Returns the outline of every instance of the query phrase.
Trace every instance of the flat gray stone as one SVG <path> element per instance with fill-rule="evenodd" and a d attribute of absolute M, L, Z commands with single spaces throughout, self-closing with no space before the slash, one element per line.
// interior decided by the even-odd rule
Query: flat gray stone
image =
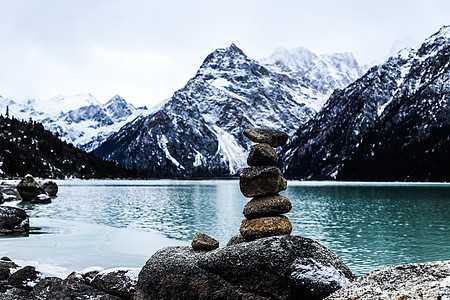
<path fill-rule="evenodd" d="M 292 231 L 292 225 L 287 217 L 281 215 L 279 216 L 275 216 L 263 217 L 252 219 L 244 219 L 241 224 L 240 229 L 241 234 L 245 240 L 250 241 L 262 238 L 274 236 L 285 235 L 289 235 Z"/>
<path fill-rule="evenodd" d="M 247 164 L 250 166 L 276 166 L 277 162 L 277 154 L 273 148 L 268 144 L 257 144 L 252 146 L 249 155 L 247 159 Z"/>
<path fill-rule="evenodd" d="M 192 248 L 195 250 L 205 250 L 210 251 L 208 250 L 213 250 L 219 247 L 219 243 L 218 241 L 202 232 L 197 232 L 194 236 L 193 240 L 191 244 Z"/>
<path fill-rule="evenodd" d="M 285 190 L 287 187 L 287 182 L 279 168 L 272 166 L 267 167 L 247 167 L 242 170 L 240 174 L 240 189 L 242 193 L 245 197 L 258 197 L 270 195 L 274 195 L 281 191 Z"/>
<path fill-rule="evenodd" d="M 270 216 L 274 216 L 282 214 L 287 213 L 292 209 L 292 205 L 289 198 L 277 194 L 275 195 L 267 196 L 255 198 L 248 202 L 245 206 L 243 212 L 246 218 L 250 219 L 260 217 Z"/>
<path fill-rule="evenodd" d="M 275 148 L 285 145 L 288 139 L 288 135 L 284 132 L 278 130 L 270 129 L 271 128 L 255 127 L 257 128 L 245 129 L 243 132 L 244 135 L 252 141 L 256 143 L 265 143 Z"/>

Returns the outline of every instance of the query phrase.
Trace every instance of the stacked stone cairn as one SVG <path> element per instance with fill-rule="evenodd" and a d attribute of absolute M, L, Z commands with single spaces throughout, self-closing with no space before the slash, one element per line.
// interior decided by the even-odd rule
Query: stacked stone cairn
<path fill-rule="evenodd" d="M 288 218 L 282 214 L 287 213 L 291 210 L 292 206 L 288 198 L 277 194 L 287 188 L 287 182 L 280 169 L 276 167 L 277 163 L 277 155 L 274 148 L 282 146 L 286 144 L 288 137 L 286 133 L 280 131 L 267 128 L 254 128 L 244 130 L 244 135 L 256 144 L 252 146 L 247 161 L 248 166 L 243 169 L 240 174 L 240 189 L 243 195 L 253 199 L 246 204 L 243 211 L 245 218 L 242 222 L 240 229 L 240 233 L 246 241 L 250 241 L 265 237 L 281 235 L 289 235 L 292 230 L 292 226 Z"/>

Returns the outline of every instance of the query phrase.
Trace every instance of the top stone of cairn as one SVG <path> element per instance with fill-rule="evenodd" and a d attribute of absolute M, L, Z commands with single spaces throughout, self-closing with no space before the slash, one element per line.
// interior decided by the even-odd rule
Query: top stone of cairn
<path fill-rule="evenodd" d="M 256 143 L 265 143 L 275 148 L 285 145 L 288 139 L 288 135 L 284 132 L 277 130 L 267 128 L 259 127 L 255 127 L 257 128 L 245 129 L 243 132 L 244 135 L 252 141 Z"/>

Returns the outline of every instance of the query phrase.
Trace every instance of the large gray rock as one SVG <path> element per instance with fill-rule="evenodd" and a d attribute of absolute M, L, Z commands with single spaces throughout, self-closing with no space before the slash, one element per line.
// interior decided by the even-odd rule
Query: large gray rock
<path fill-rule="evenodd" d="M 288 135 L 284 132 L 277 130 L 266 128 L 257 127 L 250 129 L 245 129 L 243 132 L 244 135 L 252 141 L 258 143 L 264 143 L 268 144 L 273 147 L 277 147 L 285 145 L 288 139 Z"/>
<path fill-rule="evenodd" d="M 33 267 L 31 266 L 27 266 L 18 270 L 9 276 L 8 280 L 8 284 L 9 284 L 14 287 L 27 290 L 31 290 L 34 285 L 38 282 L 40 273 Z"/>
<path fill-rule="evenodd" d="M 331 251 L 313 240 L 297 236 L 276 236 L 205 252 L 198 252 L 189 247 L 168 247 L 160 250 L 149 259 L 140 273 L 136 290 L 135 300 L 154 299 L 322 299 L 352 281 L 355 277 L 344 263 Z"/>
<path fill-rule="evenodd" d="M 10 276 L 12 272 L 10 271 L 16 269 L 20 266 L 11 261 L 0 260 L 0 281 L 3 280 L 7 280 Z"/>
<path fill-rule="evenodd" d="M 258 167 L 254 166 L 255 167 L 249 167 L 243 168 L 240 174 L 240 189 L 242 193 L 245 197 L 258 197 L 277 194 L 277 193 L 286 189 L 287 187 L 287 182 L 279 168 L 272 166 L 262 166 Z"/>
<path fill-rule="evenodd" d="M 89 283 L 95 288 L 109 294 L 117 296 L 123 299 L 130 300 L 133 298 L 135 291 L 137 280 L 138 269 L 120 269 L 102 271 L 96 275 L 94 279 Z"/>
<path fill-rule="evenodd" d="M 288 198 L 277 194 L 269 196 L 255 198 L 248 202 L 243 209 L 243 213 L 246 218 L 250 219 L 259 217 L 270 216 L 275 216 L 281 214 L 288 213 L 292 208 L 292 204 Z"/>
<path fill-rule="evenodd" d="M 6 206 L 0 206 L 0 236 L 5 235 L 24 235 L 28 234 L 29 230 L 29 220 L 28 216 L 25 211 L 19 208 Z"/>
<path fill-rule="evenodd" d="M 56 196 L 58 191 L 58 185 L 53 181 L 47 181 L 42 184 L 42 187 L 49 196 Z"/>
<path fill-rule="evenodd" d="M 0 197 L 2 197 L 4 202 L 8 201 L 12 201 L 21 200 L 20 194 L 18 192 L 15 184 L 2 183 L 1 185 L 0 183 Z"/>
<path fill-rule="evenodd" d="M 446 261 L 439 261 L 424 263 L 414 263 L 410 264 L 393 266 L 373 271 L 359 278 L 350 284 L 326 298 L 327 300 L 354 299 L 360 300 L 383 299 L 427 299 L 431 300 L 450 299 L 450 260 Z"/>
<path fill-rule="evenodd" d="M 16 188 L 20 195 L 23 201 L 30 201 L 40 194 L 46 194 L 45 190 L 40 186 L 38 182 L 34 179 L 32 175 L 28 174 L 19 182 L 19 183 Z"/>

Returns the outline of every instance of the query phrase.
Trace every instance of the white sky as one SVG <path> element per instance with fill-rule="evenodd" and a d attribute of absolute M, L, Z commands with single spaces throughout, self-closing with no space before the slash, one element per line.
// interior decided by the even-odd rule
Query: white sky
<path fill-rule="evenodd" d="M 92 93 L 100 102 L 105 102 L 117 93 L 136 106 L 146 105 L 150 107 L 169 97 L 192 77 L 206 56 L 217 48 L 227 47 L 233 42 L 252 58 L 257 59 L 269 56 L 275 48 L 280 46 L 289 49 L 303 46 L 317 53 L 352 52 L 360 63 L 368 63 L 386 56 L 395 40 L 407 37 L 420 42 L 443 26 L 450 24 L 450 0 L 411 0 L 407 1 L 385 0 L 272 0 L 182 1 L 114 0 L 0 0 L 0 95 L 13 98 L 50 98 L 57 95 L 69 96 L 79 93 Z"/>

